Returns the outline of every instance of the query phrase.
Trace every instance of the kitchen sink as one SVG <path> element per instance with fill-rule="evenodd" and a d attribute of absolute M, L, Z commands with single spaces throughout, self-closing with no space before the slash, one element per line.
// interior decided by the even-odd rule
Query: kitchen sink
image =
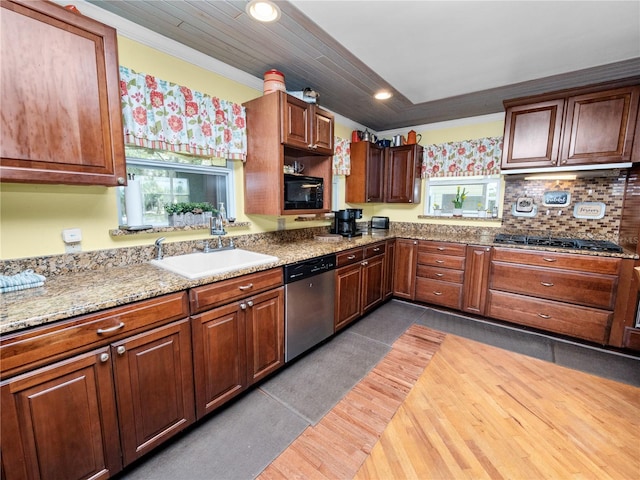
<path fill-rule="evenodd" d="M 170 257 L 166 257 L 161 260 L 151 260 L 152 264 L 183 276 L 190 279 L 196 279 L 209 276 L 236 271 L 242 269 L 275 262 L 279 260 L 278 258 L 273 256 L 240 249 L 230 249 L 226 250 L 214 251 L 208 253 L 200 252 Z"/>

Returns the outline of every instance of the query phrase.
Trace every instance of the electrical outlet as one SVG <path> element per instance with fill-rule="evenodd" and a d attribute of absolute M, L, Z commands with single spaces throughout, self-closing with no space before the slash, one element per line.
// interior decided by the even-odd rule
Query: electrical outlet
<path fill-rule="evenodd" d="M 81 243 L 77 242 L 79 243 L 65 243 L 65 253 L 78 253 L 82 251 L 81 244 Z"/>
<path fill-rule="evenodd" d="M 280 231 L 285 230 L 286 220 L 285 218 L 278 218 L 277 221 L 277 231 Z"/>

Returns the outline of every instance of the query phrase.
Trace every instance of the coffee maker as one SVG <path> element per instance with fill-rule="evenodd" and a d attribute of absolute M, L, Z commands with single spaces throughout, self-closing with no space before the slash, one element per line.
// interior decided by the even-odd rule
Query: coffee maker
<path fill-rule="evenodd" d="M 363 234 L 357 230 L 356 220 L 362 218 L 362 209 L 346 209 L 344 210 L 334 211 L 334 225 L 333 225 L 330 233 L 335 234 L 339 234 L 345 237 L 353 237 L 360 236 Z"/>

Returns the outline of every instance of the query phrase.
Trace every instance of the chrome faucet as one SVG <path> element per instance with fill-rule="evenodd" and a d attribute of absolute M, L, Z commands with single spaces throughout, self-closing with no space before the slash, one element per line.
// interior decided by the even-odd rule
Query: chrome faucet
<path fill-rule="evenodd" d="M 157 254 L 156 259 L 158 260 L 162 260 L 163 256 L 162 245 L 162 243 L 165 239 L 165 237 L 159 237 L 155 242 L 155 246 L 157 250 Z"/>

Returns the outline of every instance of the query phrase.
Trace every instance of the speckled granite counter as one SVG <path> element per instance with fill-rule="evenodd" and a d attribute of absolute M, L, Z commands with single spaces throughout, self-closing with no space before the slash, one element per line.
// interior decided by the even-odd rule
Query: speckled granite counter
<path fill-rule="evenodd" d="M 169 272 L 145 262 L 124 266 L 112 266 L 97 270 L 76 272 L 53 276 L 47 279 L 44 286 L 0 295 L 0 335 L 7 333 L 109 308 L 251 273 L 292 263 L 317 256 L 341 251 L 392 238 L 410 238 L 419 240 L 452 241 L 477 245 L 493 246 L 494 231 L 486 232 L 457 232 L 455 236 L 448 231 L 397 230 L 389 232 L 381 232 L 352 239 L 344 239 L 338 242 L 324 242 L 311 239 L 293 239 L 289 241 L 263 242 L 240 246 L 246 249 L 279 257 L 278 262 L 235 272 L 192 280 Z M 595 253 L 553 248 L 508 246 L 511 248 L 522 248 L 590 255 Z M 619 254 L 603 253 L 594 255 L 625 258 L 638 258 L 632 251 Z"/>

